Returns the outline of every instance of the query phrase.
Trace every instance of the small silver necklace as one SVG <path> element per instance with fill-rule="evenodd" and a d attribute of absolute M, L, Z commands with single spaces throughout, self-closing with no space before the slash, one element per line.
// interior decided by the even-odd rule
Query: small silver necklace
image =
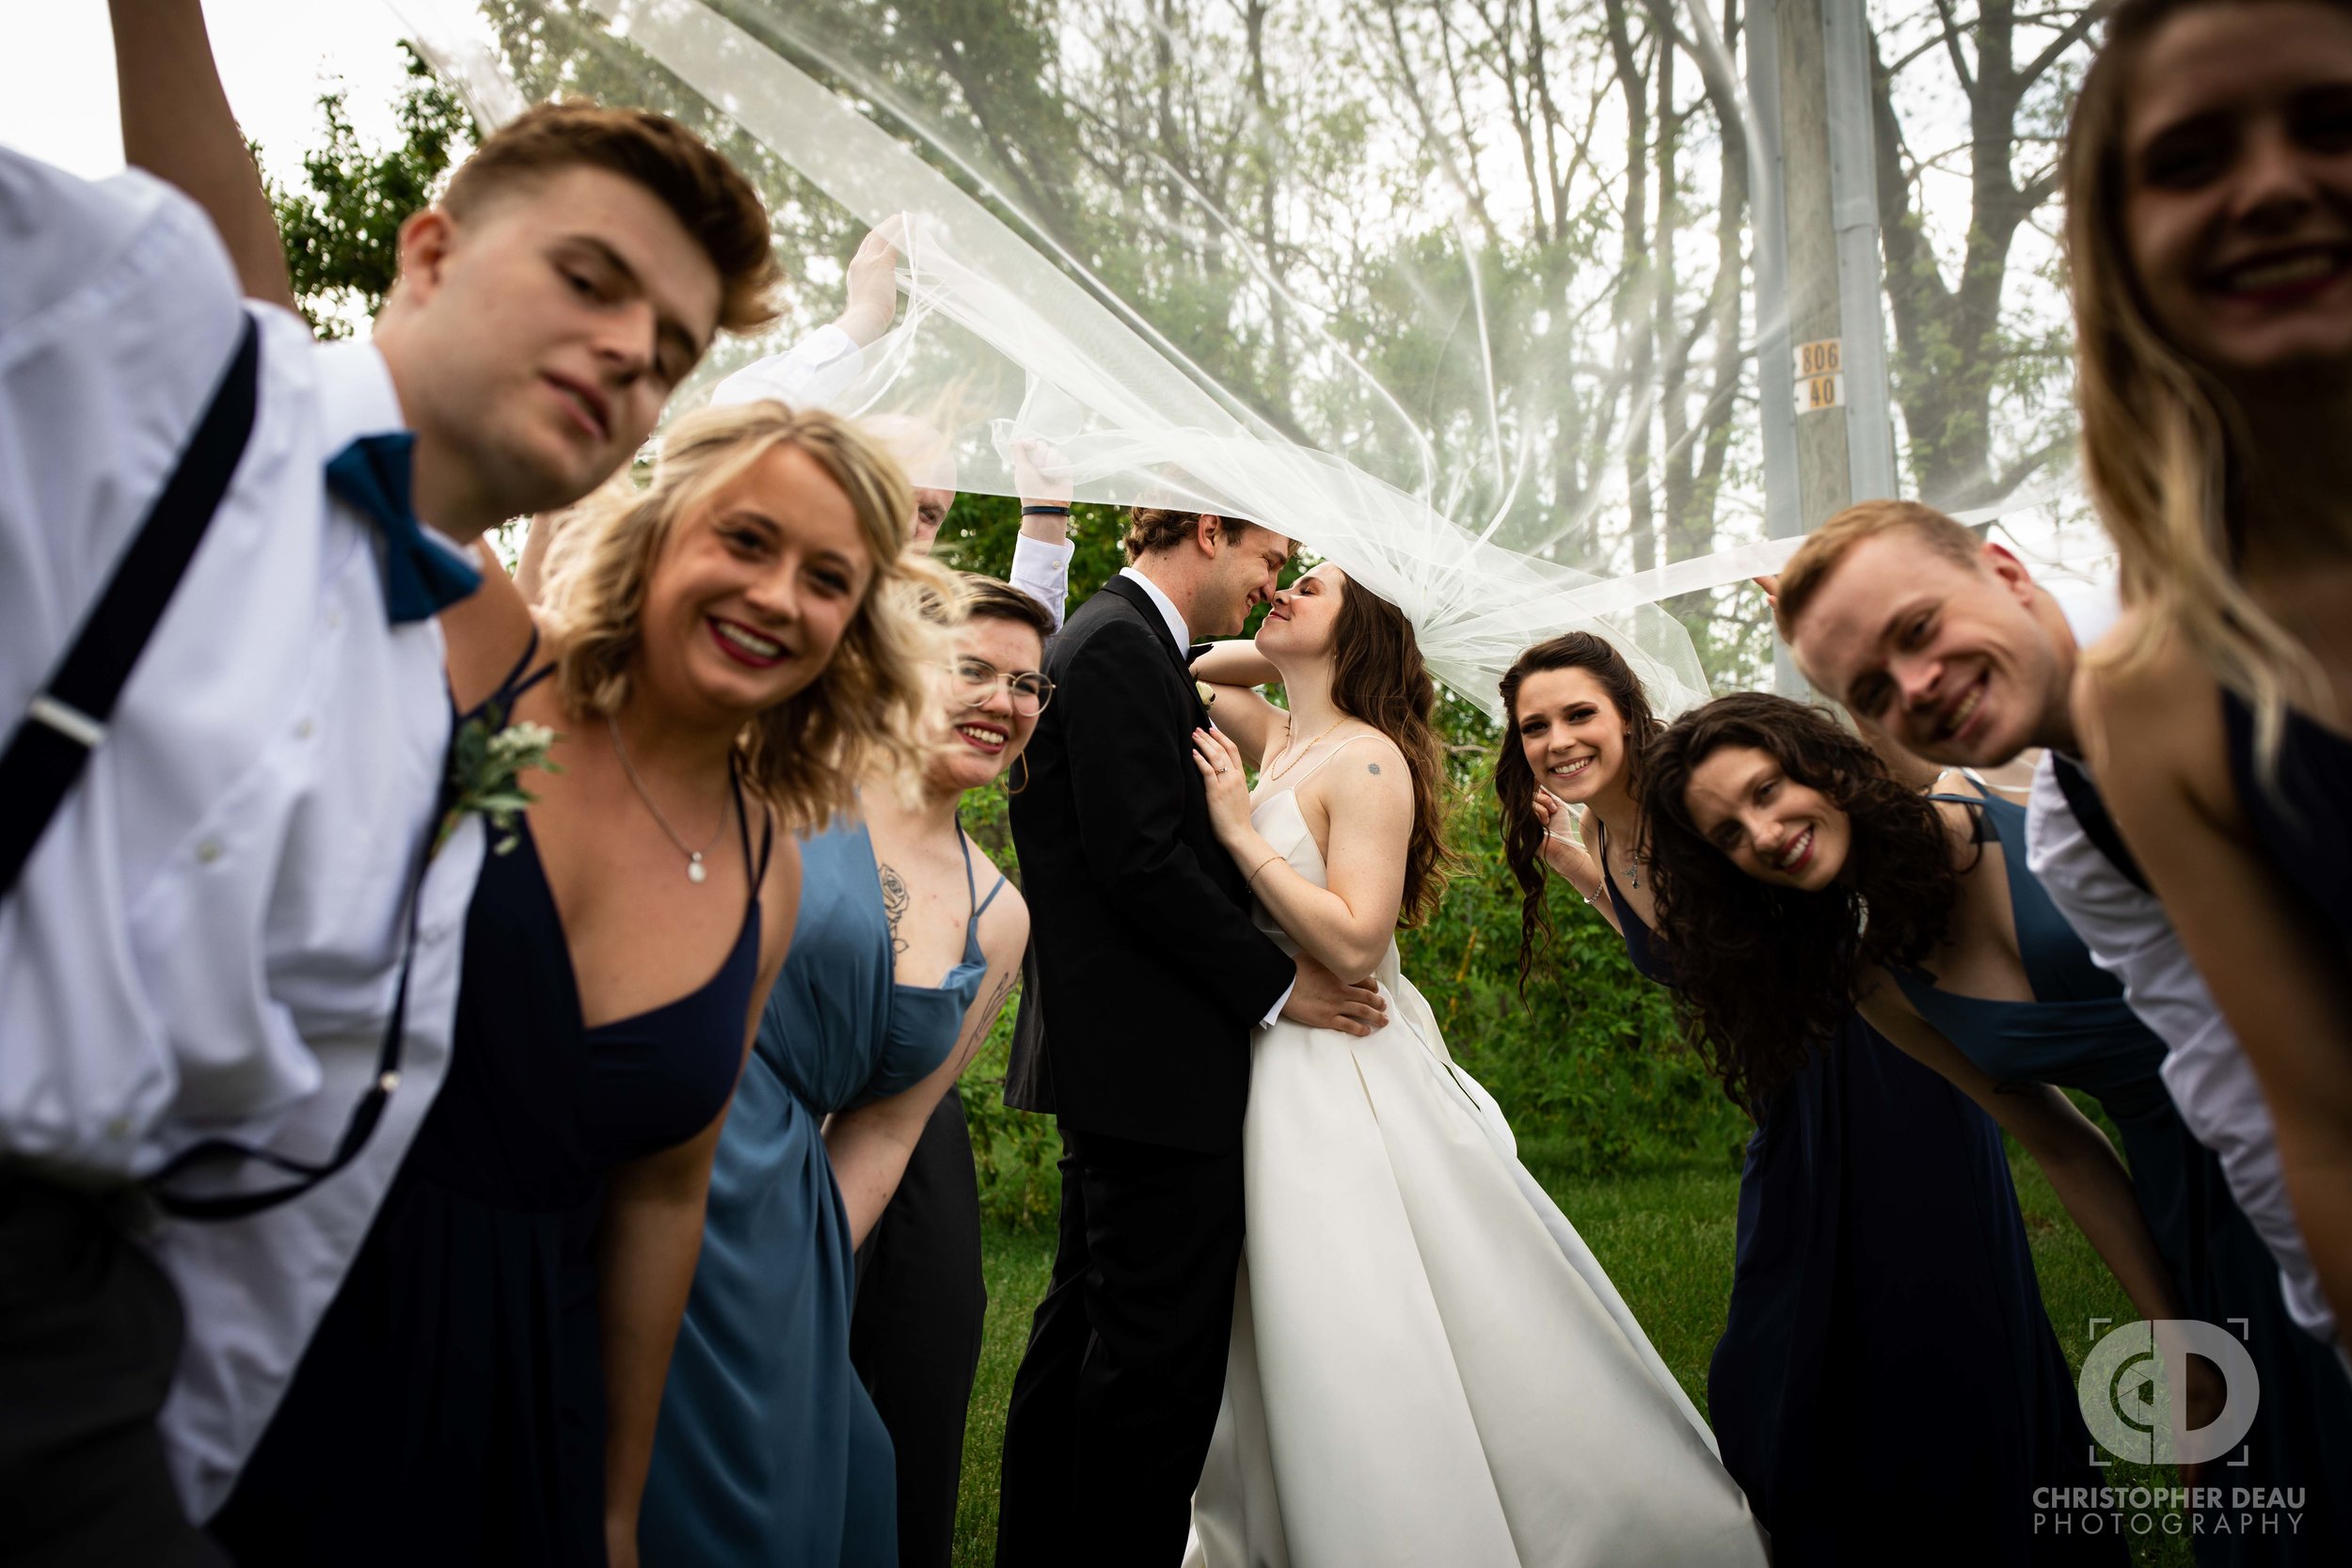
<path fill-rule="evenodd" d="M 651 797 L 633 767 L 613 716 L 608 712 L 606 718 L 615 750 L 632 787 L 662 831 L 679 851 L 688 857 L 687 877 L 692 883 L 701 884 L 707 880 L 706 853 L 716 845 L 728 820 L 729 813 L 723 800 L 721 820 L 710 840 L 700 850 L 690 847 L 675 831 Z"/>
<path fill-rule="evenodd" d="M 1640 863 L 1629 850 L 1623 857 L 1627 871 L 1628 886 L 1638 891 L 1640 887 Z M 1604 871 L 1606 869 L 1606 859 L 1608 848 L 1605 826 L 1600 831 Z"/>

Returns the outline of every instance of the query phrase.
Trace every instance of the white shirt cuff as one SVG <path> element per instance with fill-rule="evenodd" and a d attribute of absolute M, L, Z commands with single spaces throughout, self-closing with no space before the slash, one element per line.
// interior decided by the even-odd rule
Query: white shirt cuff
<path fill-rule="evenodd" d="M 1070 567 L 1074 552 L 1074 543 L 1064 539 L 1059 545 L 1020 534 L 1016 539 L 1009 575 L 1010 585 L 1039 601 L 1050 613 L 1057 630 L 1063 624 L 1067 602 Z"/>
<path fill-rule="evenodd" d="M 1279 1019 L 1291 997 L 1295 989 L 1296 981 L 1295 976 L 1290 985 L 1286 986 L 1282 993 L 1261 1022 L 1258 1027 L 1264 1028 L 1272 1027 Z"/>

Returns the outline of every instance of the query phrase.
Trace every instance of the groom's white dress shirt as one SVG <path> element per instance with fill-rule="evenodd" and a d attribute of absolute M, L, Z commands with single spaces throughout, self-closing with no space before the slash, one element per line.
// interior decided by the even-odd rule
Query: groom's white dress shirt
<path fill-rule="evenodd" d="M 756 360 L 723 379 L 710 396 L 713 406 L 770 398 L 789 404 L 806 404 L 834 408 L 865 373 L 864 352 L 856 341 L 837 325 L 826 324 L 784 353 Z M 1067 539 L 1057 545 L 1023 535 L 1017 535 L 1008 582 L 1046 607 L 1057 630 L 1065 618 L 1070 567 L 1075 546 Z"/>
<path fill-rule="evenodd" d="M 1191 635 L 1183 616 L 1171 598 L 1156 584 L 1134 567 L 1122 567 L 1120 575 L 1139 584 L 1163 618 L 1179 650 L 1188 650 L 1192 644 Z M 1295 978 L 1259 1022 L 1261 1028 L 1272 1027 L 1279 1019 L 1296 987 Z"/>
<path fill-rule="evenodd" d="M 247 311 L 261 326 L 258 416 L 236 478 L 120 697 L 110 729 L 0 909 L 0 1159 L 98 1186 L 147 1176 L 197 1138 L 224 1134 L 315 1161 L 329 1152 L 373 1072 L 405 948 L 404 907 L 441 779 L 451 720 L 437 624 L 388 625 L 373 526 L 327 496 L 324 465 L 353 437 L 405 426 L 387 367 L 369 345 L 317 345 L 298 317 L 243 302 L 229 259 L 205 216 L 181 194 L 137 172 L 93 184 L 0 148 L 0 710 L 12 727 L 69 644 L 180 454 L 230 359 Z M 482 831 L 469 824 L 437 856 L 424 887 L 399 1085 L 362 1158 L 298 1201 L 239 1222 L 163 1225 L 151 1241 L 183 1296 L 188 1340 L 163 1425 L 176 1479 L 199 1519 L 215 1507 L 271 1413 L 438 1085 L 453 1029 L 462 924 L 482 857 Z"/>
<path fill-rule="evenodd" d="M 2250 1066 L 2158 900 L 2125 879 L 2082 828 L 2057 780 L 2054 760 L 2046 754 L 2035 768 L 2028 806 L 2028 865 L 2100 966 L 2122 981 L 2129 1006 L 2168 1047 L 2161 1077 L 2191 1133 L 2217 1154 L 2233 1196 L 2280 1265 L 2283 1299 L 2297 1323 L 2323 1340 L 2334 1340 L 2337 1323 L 2321 1291 L 2286 1194 L 2272 1119 Z M 2079 646 L 2087 648 L 2111 626 L 2121 610 L 2115 590 L 2111 587 L 2056 596 Z"/>

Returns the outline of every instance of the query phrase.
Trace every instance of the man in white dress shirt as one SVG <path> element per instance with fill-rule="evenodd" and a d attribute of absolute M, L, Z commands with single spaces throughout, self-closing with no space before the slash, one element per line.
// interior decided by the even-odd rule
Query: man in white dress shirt
<path fill-rule="evenodd" d="M 2122 980 L 2129 1005 L 2168 1048 L 2162 1076 L 2189 1131 L 2218 1155 L 2233 1195 L 2280 1266 L 2284 1303 L 2298 1324 L 2325 1342 L 2338 1334 L 2285 1195 L 2271 1119 L 2250 1068 L 2157 900 L 2143 888 L 2081 765 L 2070 698 L 2078 657 L 2119 613 L 2111 587 L 2072 591 L 2065 599 L 2036 583 L 2022 562 L 1943 514 L 1914 503 L 1881 501 L 1851 507 L 1813 534 L 1778 578 L 1776 610 L 1783 637 L 1814 686 L 1917 754 L 1950 766 L 1999 766 L 2029 747 L 2044 748 L 2028 800 L 2028 863 L 2099 965 Z"/>
<path fill-rule="evenodd" d="M 452 721 L 434 605 L 466 590 L 472 541 L 506 517 L 571 501 L 627 462 L 718 328 L 760 322 L 774 265 L 757 195 L 708 148 L 665 119 L 579 105 L 534 113 L 486 141 L 440 202 L 403 226 L 400 279 L 372 343 L 319 345 L 290 309 L 277 235 L 211 65 L 198 0 L 114 0 L 127 156 L 151 170 L 91 184 L 0 148 L 0 695 L 13 730 L 46 722 L 97 742 L 0 905 L 0 1547 L 11 1562 L 217 1562 L 197 1530 L 259 1435 L 437 1086 L 450 1040 L 463 920 L 483 847 L 469 821 L 429 859 Z M 258 327 L 257 410 L 242 459 L 102 731 L 42 697 L 248 332 Z M 229 1139 L 317 1167 L 358 1151 L 333 1178 L 246 1219 L 161 1223 L 141 1186 L 204 1139 Z M 185 1174 L 182 1193 L 267 1188 L 283 1174 L 230 1159 Z M 370 1090 L 385 1091 L 372 1136 L 345 1136 Z M 374 487 L 347 485 L 353 458 Z"/>

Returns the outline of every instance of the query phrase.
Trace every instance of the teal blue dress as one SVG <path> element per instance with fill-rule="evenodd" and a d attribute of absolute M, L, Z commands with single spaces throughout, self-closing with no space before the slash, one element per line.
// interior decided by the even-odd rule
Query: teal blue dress
<path fill-rule="evenodd" d="M 703 1249 L 668 1377 L 643 1510 L 640 1546 L 648 1564 L 898 1565 L 892 1445 L 849 1356 L 855 1266 L 847 1216 L 819 1131 L 825 1116 L 910 1088 L 946 1060 L 987 969 L 977 924 L 1004 879 L 979 899 L 965 842 L 967 883 L 974 895 L 962 958 L 935 989 L 896 983 L 894 947 L 870 838 L 863 823 L 846 822 L 803 841 L 802 898 L 793 942 L 770 999 L 716 1153 Z"/>
<path fill-rule="evenodd" d="M 2119 982 L 2097 965 L 2026 863 L 2026 808 L 1999 797 L 1934 796 L 1973 809 L 1980 841 L 1994 840 L 2004 860 L 2018 946 L 2034 1001 L 2010 1003 L 1942 990 L 1927 971 L 1898 972 L 1895 978 L 1916 1011 L 1980 1069 L 2003 1083 L 2043 1082 L 2089 1094 L 2115 1126 L 2145 1218 L 2188 1315 L 2241 1333 L 2260 1376 L 2259 1402 L 2240 1467 L 2216 1468 L 2203 1484 L 2299 1488 L 2309 1510 L 2295 1534 L 2249 1537 L 2230 1531 L 2229 1510 L 2210 1511 L 2193 1543 L 2199 1563 L 2352 1563 L 2352 1469 L 2328 1457 L 2352 1451 L 2352 1391 L 2323 1347 L 2295 1326 L 2283 1302 L 2276 1263 L 2229 1193 L 2217 1156 L 2189 1133 L 2159 1076 L 2166 1048 L 2127 1006 Z"/>

